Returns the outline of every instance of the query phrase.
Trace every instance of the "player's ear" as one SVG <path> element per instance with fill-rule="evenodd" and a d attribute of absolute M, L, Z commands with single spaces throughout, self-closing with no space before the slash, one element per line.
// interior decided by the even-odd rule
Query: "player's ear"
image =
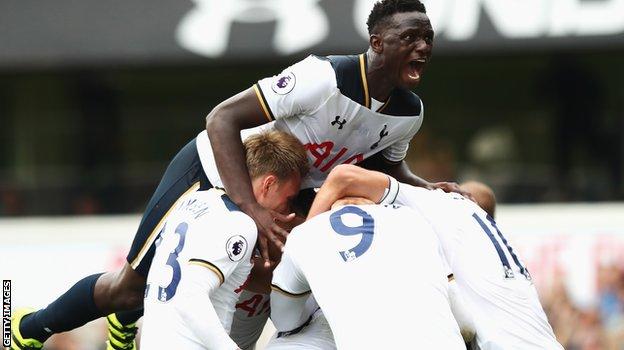
<path fill-rule="evenodd" d="M 371 48 L 375 53 L 379 54 L 383 52 L 383 41 L 380 35 L 378 34 L 371 34 L 369 38 L 369 43 Z"/>
<path fill-rule="evenodd" d="M 271 188 L 277 184 L 277 177 L 273 174 L 267 174 L 263 181 L 262 188 L 263 193 L 268 193 L 268 192 Z"/>

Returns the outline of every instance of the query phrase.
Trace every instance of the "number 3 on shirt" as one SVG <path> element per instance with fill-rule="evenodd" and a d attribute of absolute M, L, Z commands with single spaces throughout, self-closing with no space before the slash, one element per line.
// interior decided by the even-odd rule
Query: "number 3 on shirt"
<path fill-rule="evenodd" d="M 361 241 L 354 247 L 344 251 L 338 252 L 345 262 L 348 262 L 360 257 L 369 249 L 372 243 L 374 231 L 374 220 L 369 213 L 357 207 L 351 206 L 346 206 L 331 214 L 330 219 L 331 226 L 336 233 L 346 236 L 361 235 Z M 352 227 L 344 224 L 342 217 L 345 214 L 353 214 L 362 217 L 362 225 Z"/>
<path fill-rule="evenodd" d="M 178 243 L 175 249 L 169 253 L 166 263 L 167 266 L 171 267 L 173 273 L 170 283 L 166 286 L 158 286 L 158 290 L 157 299 L 162 302 L 165 302 L 169 300 L 175 295 L 181 276 L 181 269 L 178 261 L 178 257 L 184 246 L 185 242 L 185 238 L 188 228 L 188 223 L 182 222 L 175 229 L 174 233 L 178 235 L 179 237 Z M 146 284 L 146 297 L 149 292 L 150 284 Z M 160 244 L 163 237 L 160 237 L 156 243 L 157 247 Z M 161 236 L 165 230 L 164 226 L 161 232 Z"/>

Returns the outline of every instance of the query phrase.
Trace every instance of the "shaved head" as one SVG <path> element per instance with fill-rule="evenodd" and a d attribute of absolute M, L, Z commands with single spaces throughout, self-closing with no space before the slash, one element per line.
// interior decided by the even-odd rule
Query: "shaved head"
<path fill-rule="evenodd" d="M 460 184 L 460 188 L 464 191 L 469 192 L 474 198 L 479 206 L 485 211 L 493 218 L 494 218 L 496 203 L 496 199 L 494 193 L 490 187 L 480 182 L 474 181 L 470 181 Z"/>

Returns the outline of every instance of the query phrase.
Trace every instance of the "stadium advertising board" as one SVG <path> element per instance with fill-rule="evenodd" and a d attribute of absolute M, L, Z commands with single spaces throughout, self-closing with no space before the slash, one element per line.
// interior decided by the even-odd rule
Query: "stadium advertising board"
<path fill-rule="evenodd" d="M 99 271 L 116 270 L 122 266 L 136 226 L 140 219 L 138 215 L 119 216 L 0 219 L 0 279 L 4 280 L 4 306 L 20 307 L 25 306 L 42 307 L 57 297 L 80 278 Z M 624 257 L 621 253 L 624 247 L 624 204 L 568 204 L 564 205 L 551 205 L 499 206 L 497 215 L 498 225 L 530 272 L 533 280 L 543 297 L 548 295 L 559 286 L 564 286 L 576 306 L 596 306 L 598 301 L 600 273 L 610 266 L 624 267 Z M 76 334 L 88 344 L 103 342 L 104 321 L 100 320 L 80 329 Z M 262 343 L 266 342 L 273 332 L 266 331 Z M 24 256 L 28 257 L 29 264 L 23 264 Z"/>
<path fill-rule="evenodd" d="M 538 289 L 545 290 L 552 288 L 554 283 L 564 283 L 575 302 L 581 305 L 589 305 L 595 303 L 598 272 L 604 266 L 624 266 L 624 225 L 624 204 L 569 204 L 565 205 L 500 205 L 497 211 L 497 220 L 500 228 L 529 270 Z M 123 264 L 135 230 L 140 218 L 134 215 L 122 216 L 9 219 L 0 219 L 0 279 L 13 281 L 13 306 L 29 305 L 39 307 L 49 302 L 81 277 L 98 271 L 118 269 Z M 30 264 L 20 263 L 25 255 L 31 257 Z"/>
<path fill-rule="evenodd" d="M 0 66 L 91 64 L 181 62 L 205 59 L 237 59 L 264 58 L 309 53 L 348 53 L 363 50 L 367 45 L 366 18 L 375 0 L 322 1 L 318 0 L 227 0 L 199 0 L 170 2 L 162 0 L 125 2 L 117 0 L 102 2 L 87 0 L 78 3 L 68 0 L 38 3 L 10 0 L 3 2 L 3 9 L 0 13 Z M 525 0 L 425 0 L 429 15 L 436 31 L 436 50 L 438 54 L 476 51 L 568 48 L 624 47 L 624 0 Z"/>

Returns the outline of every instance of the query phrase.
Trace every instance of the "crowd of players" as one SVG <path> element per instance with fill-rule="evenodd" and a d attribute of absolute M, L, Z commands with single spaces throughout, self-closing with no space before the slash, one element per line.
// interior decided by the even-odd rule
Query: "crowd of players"
<path fill-rule="evenodd" d="M 376 349 L 382 346 L 451 349 L 560 349 L 539 301 L 529 273 L 497 227 L 493 217 L 492 195 L 479 186 L 461 187 L 451 182 L 430 183 L 414 175 L 404 161 L 410 142 L 423 123 L 424 105 L 412 91 L 419 83 L 432 52 L 434 34 L 423 4 L 416 0 L 386 0 L 376 3 L 367 20 L 370 39 L 366 54 L 342 56 L 310 56 L 219 104 L 207 117 L 207 127 L 173 158 L 145 211 L 123 269 L 84 277 L 45 309 L 37 310 L 20 309 L 14 313 L 12 349 L 41 349 L 50 335 L 70 330 L 106 315 L 109 332 L 107 349 L 136 349 L 137 319 L 144 317 L 141 339 L 142 349 L 252 349 L 269 316 L 278 330 L 267 349 Z"/>

